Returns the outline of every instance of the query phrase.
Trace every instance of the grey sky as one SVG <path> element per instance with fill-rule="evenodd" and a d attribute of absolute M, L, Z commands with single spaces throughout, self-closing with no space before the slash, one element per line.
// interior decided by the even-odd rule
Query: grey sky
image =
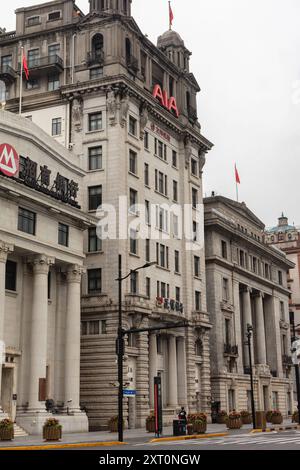
<path fill-rule="evenodd" d="M 198 102 L 198 113 L 204 135 L 214 142 L 215 148 L 209 153 L 204 174 L 205 191 L 208 195 L 212 190 L 229 197 L 235 198 L 234 164 L 236 160 L 241 180 L 240 197 L 268 226 L 275 225 L 277 217 L 283 211 L 289 216 L 290 222 L 300 226 L 300 213 L 298 209 L 300 188 L 299 180 L 300 126 L 300 1 L 294 0 L 173 0 L 174 28 L 184 39 L 187 47 L 192 51 L 191 68 L 197 78 L 202 89 Z M 133 14 L 142 31 L 155 43 L 158 35 L 168 28 L 168 0 L 133 0 Z M 14 8 L 43 2 L 30 0 L 11 0 L 1 15 L 1 26 L 10 30 L 14 29 Z M 88 0 L 78 0 L 77 4 L 84 12 L 88 12 Z"/>

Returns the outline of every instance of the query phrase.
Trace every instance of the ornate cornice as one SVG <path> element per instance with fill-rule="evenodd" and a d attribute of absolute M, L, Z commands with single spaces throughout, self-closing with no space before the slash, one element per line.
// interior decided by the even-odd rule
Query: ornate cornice
<path fill-rule="evenodd" d="M 7 242 L 0 241 L 0 262 L 5 263 L 6 263 L 8 254 L 13 252 L 14 250 L 14 246 L 11 244 L 5 243 Z"/>

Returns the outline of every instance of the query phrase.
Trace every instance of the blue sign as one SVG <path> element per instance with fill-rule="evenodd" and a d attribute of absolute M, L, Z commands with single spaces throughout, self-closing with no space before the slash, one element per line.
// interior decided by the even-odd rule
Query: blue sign
<path fill-rule="evenodd" d="M 124 389 L 123 392 L 123 396 L 136 396 L 136 390 L 134 390 Z"/>

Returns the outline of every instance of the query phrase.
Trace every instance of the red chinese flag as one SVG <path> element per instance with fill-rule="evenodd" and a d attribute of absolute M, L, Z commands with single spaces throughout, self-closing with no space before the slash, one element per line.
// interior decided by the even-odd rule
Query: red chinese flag
<path fill-rule="evenodd" d="M 174 18 L 173 12 L 171 7 L 171 3 L 169 1 L 169 20 L 170 26 L 172 26 Z"/>
<path fill-rule="evenodd" d="M 235 175 L 236 183 L 239 184 L 240 184 L 240 179 L 238 171 L 236 165 L 235 166 Z"/>
<path fill-rule="evenodd" d="M 27 61 L 25 56 L 23 53 L 23 68 L 27 82 L 29 79 L 29 71 Z"/>

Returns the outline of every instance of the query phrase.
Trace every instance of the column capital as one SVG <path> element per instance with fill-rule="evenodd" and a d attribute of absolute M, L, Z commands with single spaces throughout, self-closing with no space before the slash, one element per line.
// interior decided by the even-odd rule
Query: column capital
<path fill-rule="evenodd" d="M 0 262 L 5 263 L 7 259 L 8 254 L 13 252 L 14 250 L 14 245 L 1 241 L 0 242 Z"/>
<path fill-rule="evenodd" d="M 264 298 L 265 296 L 265 294 L 264 293 L 260 291 L 255 291 L 257 292 L 253 293 L 253 297 L 256 298 Z"/>
<path fill-rule="evenodd" d="M 67 271 L 67 282 L 70 283 L 80 283 L 82 275 L 86 272 L 86 270 L 83 266 L 77 265 L 71 265 Z"/>
<path fill-rule="evenodd" d="M 46 255 L 40 254 L 42 255 L 37 255 L 29 258 L 27 259 L 27 263 L 31 265 L 33 269 L 34 274 L 43 274 L 47 275 L 49 271 L 49 267 L 55 263 L 55 259 L 53 258 L 47 257 Z"/>

